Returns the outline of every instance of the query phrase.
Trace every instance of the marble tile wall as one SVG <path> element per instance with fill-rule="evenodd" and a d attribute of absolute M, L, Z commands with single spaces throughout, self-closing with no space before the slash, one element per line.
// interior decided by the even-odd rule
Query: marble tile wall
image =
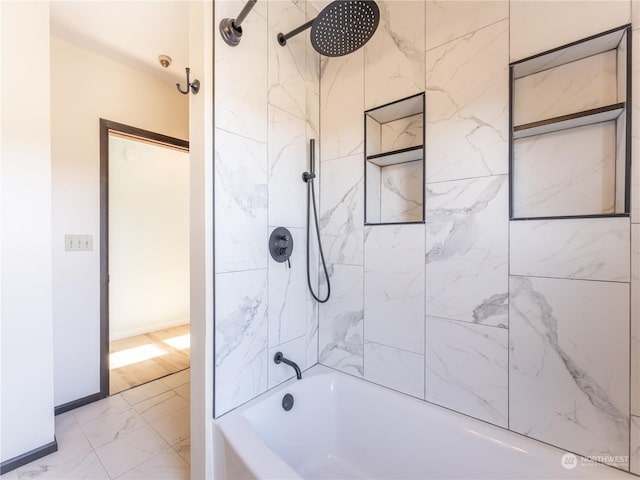
<path fill-rule="evenodd" d="M 291 377 L 294 370 L 272 362 L 275 351 L 282 351 L 303 368 L 316 364 L 318 356 L 318 309 L 307 292 L 305 231 L 306 225 L 306 187 L 300 177 L 309 165 L 308 138 L 319 139 L 319 56 L 302 36 L 292 39 L 282 48 L 276 40 L 277 33 L 293 29 L 316 15 L 317 11 L 310 3 L 285 0 L 257 3 L 243 24 L 243 37 L 238 47 L 228 47 L 217 34 L 215 40 L 215 285 L 215 363 L 216 367 L 215 415 L 219 416 Z M 295 243 L 290 265 L 275 262 L 268 253 L 267 242 L 271 231 L 278 226 L 288 227 Z M 245 2 L 235 0 L 216 3 L 216 24 L 224 17 L 235 18 Z M 311 246 L 311 276 L 317 287 L 317 247 Z M 247 73 L 240 75 L 228 75 L 230 71 Z"/>
<path fill-rule="evenodd" d="M 521 222 L 508 220 L 508 63 L 512 61 L 630 22 L 630 1 L 582 2 L 577 14 L 576 2 L 426 1 L 379 2 L 384 22 L 366 48 L 348 57 L 322 60 L 320 78 L 322 232 L 328 246 L 333 298 L 319 309 L 319 360 L 323 364 L 583 455 L 620 455 L 630 460 L 620 468 L 640 469 L 640 316 L 638 312 L 640 258 L 639 207 L 632 210 L 632 218 Z M 364 146 L 363 113 L 366 109 L 422 91 L 426 92 L 425 171 L 426 225 L 363 226 L 364 199 L 363 158 Z M 557 72 L 530 80 L 532 87 L 550 81 L 579 91 L 578 96 L 589 106 L 598 83 L 586 78 L 579 86 Z M 615 151 L 615 135 L 589 134 L 578 141 L 584 149 L 571 157 L 581 163 L 595 147 Z M 558 114 L 564 106 L 557 98 L 542 103 L 537 96 L 529 107 L 531 118 Z M 417 302 L 412 280 L 422 274 L 425 282 L 423 323 L 412 322 Z M 551 162 L 547 148 L 540 152 L 535 138 L 527 146 L 536 162 Z M 598 190 L 603 170 L 585 169 L 585 177 Z M 634 35 L 634 75 L 639 76 L 640 35 Z M 640 204 L 640 176 L 634 168 L 633 206 Z M 634 161 L 640 151 L 640 120 L 634 122 Z M 630 348 L 629 309 L 633 308 L 633 342 Z M 419 268 L 410 260 L 425 252 Z M 569 11 L 582 19 L 568 25 Z M 583 62 L 610 62 L 607 56 Z M 566 194 L 566 183 L 555 193 Z M 422 327 L 425 343 L 418 343 Z M 539 35 L 542 23 L 548 35 Z M 597 102 L 610 102 L 599 94 Z M 383 216 L 378 206 L 373 214 Z"/>
<path fill-rule="evenodd" d="M 632 128 L 632 168 L 631 243 L 631 297 L 632 301 L 631 320 L 631 352 L 632 356 L 631 365 L 631 448 L 631 471 L 640 475 L 640 99 L 636 89 L 633 95 Z M 640 1 L 634 0 L 632 6 L 633 43 L 632 48 L 632 76 L 636 79 L 640 78 Z"/>

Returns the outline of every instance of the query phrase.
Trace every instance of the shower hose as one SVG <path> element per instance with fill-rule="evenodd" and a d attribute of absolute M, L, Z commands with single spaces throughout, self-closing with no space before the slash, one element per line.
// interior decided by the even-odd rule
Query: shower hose
<path fill-rule="evenodd" d="M 307 232 L 306 237 L 307 249 L 306 253 L 307 267 L 307 279 L 308 287 L 313 298 L 320 303 L 324 303 L 328 301 L 331 291 L 330 282 L 323 251 L 320 236 L 318 219 L 313 178 L 315 175 L 313 171 L 312 173 L 306 181 L 307 185 Z M 322 299 L 314 291 L 311 284 L 310 267 L 310 208 L 312 204 L 315 224 L 316 235 L 318 243 L 320 256 L 324 273 L 326 279 L 327 289 L 326 297 Z"/>

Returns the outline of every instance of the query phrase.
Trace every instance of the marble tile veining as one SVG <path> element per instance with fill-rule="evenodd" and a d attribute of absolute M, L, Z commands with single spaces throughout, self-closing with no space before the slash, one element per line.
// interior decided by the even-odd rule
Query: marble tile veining
<path fill-rule="evenodd" d="M 320 208 L 320 226 L 325 257 L 328 263 L 334 263 L 354 265 L 363 265 L 363 259 L 364 171 L 362 155 L 358 155 L 322 161 L 320 179 L 320 189 L 322 193 Z"/>
<path fill-rule="evenodd" d="M 306 185 L 301 179 L 301 173 L 308 170 L 308 143 L 306 137 L 306 124 L 304 120 L 292 115 L 273 106 L 269 106 L 268 178 L 268 222 L 270 226 L 306 227 Z"/>
<path fill-rule="evenodd" d="M 319 359 L 320 363 L 357 376 L 363 376 L 363 323 L 364 318 L 363 299 L 363 266 L 330 265 L 329 270 L 331 285 L 331 301 L 320 306 L 319 345 Z"/>
<path fill-rule="evenodd" d="M 219 35 L 214 35 L 215 72 L 252 72 L 248 75 L 218 74 L 215 79 L 215 97 L 214 101 L 215 113 L 215 127 L 263 142 L 267 142 L 267 104 L 269 79 L 267 70 L 268 58 L 266 15 L 248 15 L 242 26 L 243 34 L 241 43 L 235 47 L 228 46 Z M 242 2 L 226 1 L 215 5 L 215 29 L 223 17 L 236 18 Z M 259 1 L 257 7 L 263 8 Z"/>
<path fill-rule="evenodd" d="M 507 327 L 508 319 L 508 185 L 506 176 L 489 177 L 432 184 L 427 184 L 426 199 L 426 269 L 427 315 L 488 325 Z"/>
<path fill-rule="evenodd" d="M 405 163 L 387 166 L 381 169 L 380 194 L 380 219 L 381 223 L 418 222 L 423 220 L 424 175 L 423 175 L 424 163 L 420 160 Z"/>
<path fill-rule="evenodd" d="M 426 51 L 474 31 L 508 17 L 509 13 L 509 1 L 485 1 L 481 0 L 469 1 L 440 1 L 426 0 Z"/>
<path fill-rule="evenodd" d="M 283 47 L 277 42 L 277 34 L 281 32 L 287 32 L 301 24 L 305 23 L 305 12 L 292 2 L 282 1 L 267 1 L 268 17 L 268 37 L 267 41 L 268 53 L 268 103 L 305 120 L 306 59 L 306 43 L 300 40 L 290 41 Z"/>
<path fill-rule="evenodd" d="M 424 355 L 418 354 L 387 346 L 365 341 L 364 346 L 364 360 L 365 364 L 364 379 L 422 399 L 424 398 Z"/>
<path fill-rule="evenodd" d="M 268 183 L 267 164 L 267 148 L 265 144 L 216 129 L 215 174 L 215 183 L 216 227 L 215 231 L 216 255 L 215 267 L 217 273 L 266 268 L 268 254 L 264 244 L 267 231 L 267 188 Z"/>
<path fill-rule="evenodd" d="M 189 480 L 189 464 L 172 449 L 168 449 L 144 463 L 131 470 L 119 478 L 119 480 L 163 479 L 180 480 Z"/>
<path fill-rule="evenodd" d="M 306 269 L 306 261 L 305 228 L 289 228 L 293 239 L 293 251 L 290 260 L 291 265 L 290 269 L 287 262 L 279 263 L 269 257 L 268 278 L 269 285 L 268 294 L 269 338 L 269 347 L 277 346 L 304 335 L 306 327 L 306 292 L 307 288 Z"/>
<path fill-rule="evenodd" d="M 363 126 L 364 98 L 363 90 L 364 84 L 364 48 L 343 57 L 328 58 L 324 57 L 321 62 L 320 76 L 321 80 L 320 99 L 320 126 L 322 134 L 320 140 L 323 162 L 327 160 L 349 156 L 364 151 L 364 130 Z"/>
<path fill-rule="evenodd" d="M 423 260 L 424 250 L 424 224 L 416 225 L 391 225 L 366 227 L 364 283 L 365 340 L 409 351 L 420 354 L 424 353 L 425 268 Z"/>
<path fill-rule="evenodd" d="M 584 218 L 578 219 L 515 221 L 510 222 L 510 274 L 517 275 L 629 282 L 629 278 L 630 226 L 628 218 Z"/>
<path fill-rule="evenodd" d="M 417 93 L 424 91 L 424 69 L 425 7 L 424 2 L 397 0 L 379 0 L 377 3 L 380 9 L 380 23 L 375 34 L 364 47 L 364 76 L 365 110 Z"/>
<path fill-rule="evenodd" d="M 267 308 L 267 269 L 216 275 L 216 298 L 225 300 L 216 304 L 216 355 L 215 400 L 216 417 L 262 393 L 267 389 L 267 345 L 268 341 Z"/>
<path fill-rule="evenodd" d="M 427 316 L 426 377 L 426 400 L 506 428 L 508 421 L 508 371 L 507 330 L 505 329 Z"/>
<path fill-rule="evenodd" d="M 508 173 L 508 102 L 509 98 L 508 59 L 508 21 L 504 20 L 426 52 L 426 128 L 425 138 L 426 175 L 427 183 Z"/>
<path fill-rule="evenodd" d="M 617 455 L 626 457 L 629 446 L 629 288 L 626 284 L 618 283 L 524 277 L 510 277 L 510 360 L 509 425 L 512 430 L 583 455 Z M 620 468 L 625 468 L 626 464 L 616 464 Z"/>

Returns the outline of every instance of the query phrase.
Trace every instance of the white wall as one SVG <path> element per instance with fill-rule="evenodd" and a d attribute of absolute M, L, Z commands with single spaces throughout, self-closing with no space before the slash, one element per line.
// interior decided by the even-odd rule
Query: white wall
<path fill-rule="evenodd" d="M 1 115 L 0 138 L 1 177 L 0 220 L 1 239 L 0 344 L 0 461 L 6 461 L 54 441 L 53 400 L 51 281 L 51 183 L 49 57 L 49 8 L 47 2 L 20 2 L 4 1 L 0 3 L 1 65 Z"/>
<path fill-rule="evenodd" d="M 202 81 L 199 95 L 190 95 L 190 249 L 191 345 L 190 349 L 191 361 L 191 479 L 213 478 L 213 380 L 214 374 L 213 351 L 213 311 L 214 307 L 213 290 L 213 92 L 213 34 L 218 31 L 213 26 L 213 2 L 206 0 L 189 2 L 189 61 L 194 77 Z"/>
<path fill-rule="evenodd" d="M 109 317 L 110 339 L 117 339 L 183 324 L 189 323 L 189 153 L 184 151 L 110 134 L 109 143 Z"/>
<path fill-rule="evenodd" d="M 52 202 L 54 357 L 55 381 L 55 404 L 59 405 L 99 392 L 99 248 L 99 117 L 136 127 L 183 139 L 188 139 L 188 97 L 179 94 L 172 85 L 57 38 L 51 37 Z M 66 233 L 93 234 L 93 252 L 64 252 L 64 237 Z"/>

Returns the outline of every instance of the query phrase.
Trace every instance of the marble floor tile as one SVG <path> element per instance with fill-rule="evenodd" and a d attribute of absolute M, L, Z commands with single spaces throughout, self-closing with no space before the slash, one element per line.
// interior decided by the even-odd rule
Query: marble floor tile
<path fill-rule="evenodd" d="M 187 369 L 168 376 L 161 379 L 162 382 L 166 384 L 169 388 L 173 389 L 177 387 L 186 383 L 190 382 L 190 369 Z"/>
<path fill-rule="evenodd" d="M 148 460 L 166 449 L 169 445 L 155 430 L 148 425 L 123 437 L 114 440 L 102 446 L 95 451 L 102 464 L 111 478 L 116 478 L 133 468 Z"/>
<path fill-rule="evenodd" d="M 118 438 L 125 436 L 134 431 L 145 426 L 146 424 L 141 416 L 132 408 L 117 414 L 95 420 L 82 426 L 84 432 L 92 447 L 95 449 Z"/>
<path fill-rule="evenodd" d="M 188 480 L 190 477 L 190 469 L 189 464 L 172 449 L 168 449 L 138 466 L 134 468 L 118 478 L 118 480 L 149 480 L 153 479 L 180 480 Z"/>
<path fill-rule="evenodd" d="M 171 388 L 165 383 L 159 379 L 129 390 L 124 391 L 121 396 L 132 406 L 143 401 L 166 392 Z"/>
<path fill-rule="evenodd" d="M 186 408 L 181 410 L 163 418 L 152 424 L 153 428 L 160 434 L 169 445 L 173 446 L 190 437 L 190 408 Z"/>
<path fill-rule="evenodd" d="M 161 379 L 139 386 L 55 417 L 55 433 L 58 444 L 58 451 L 0 476 L 2 480 L 30 478 L 60 480 L 87 479 L 173 479 L 177 480 L 190 478 L 190 426 L 189 411 L 190 369 Z"/>
<path fill-rule="evenodd" d="M 186 439 L 179 442 L 172 447 L 186 462 L 190 464 L 190 437 Z"/>
<path fill-rule="evenodd" d="M 170 391 L 152 398 L 135 406 L 136 411 L 142 415 L 147 422 L 152 423 L 173 413 L 189 406 L 189 402 L 174 391 Z"/>

